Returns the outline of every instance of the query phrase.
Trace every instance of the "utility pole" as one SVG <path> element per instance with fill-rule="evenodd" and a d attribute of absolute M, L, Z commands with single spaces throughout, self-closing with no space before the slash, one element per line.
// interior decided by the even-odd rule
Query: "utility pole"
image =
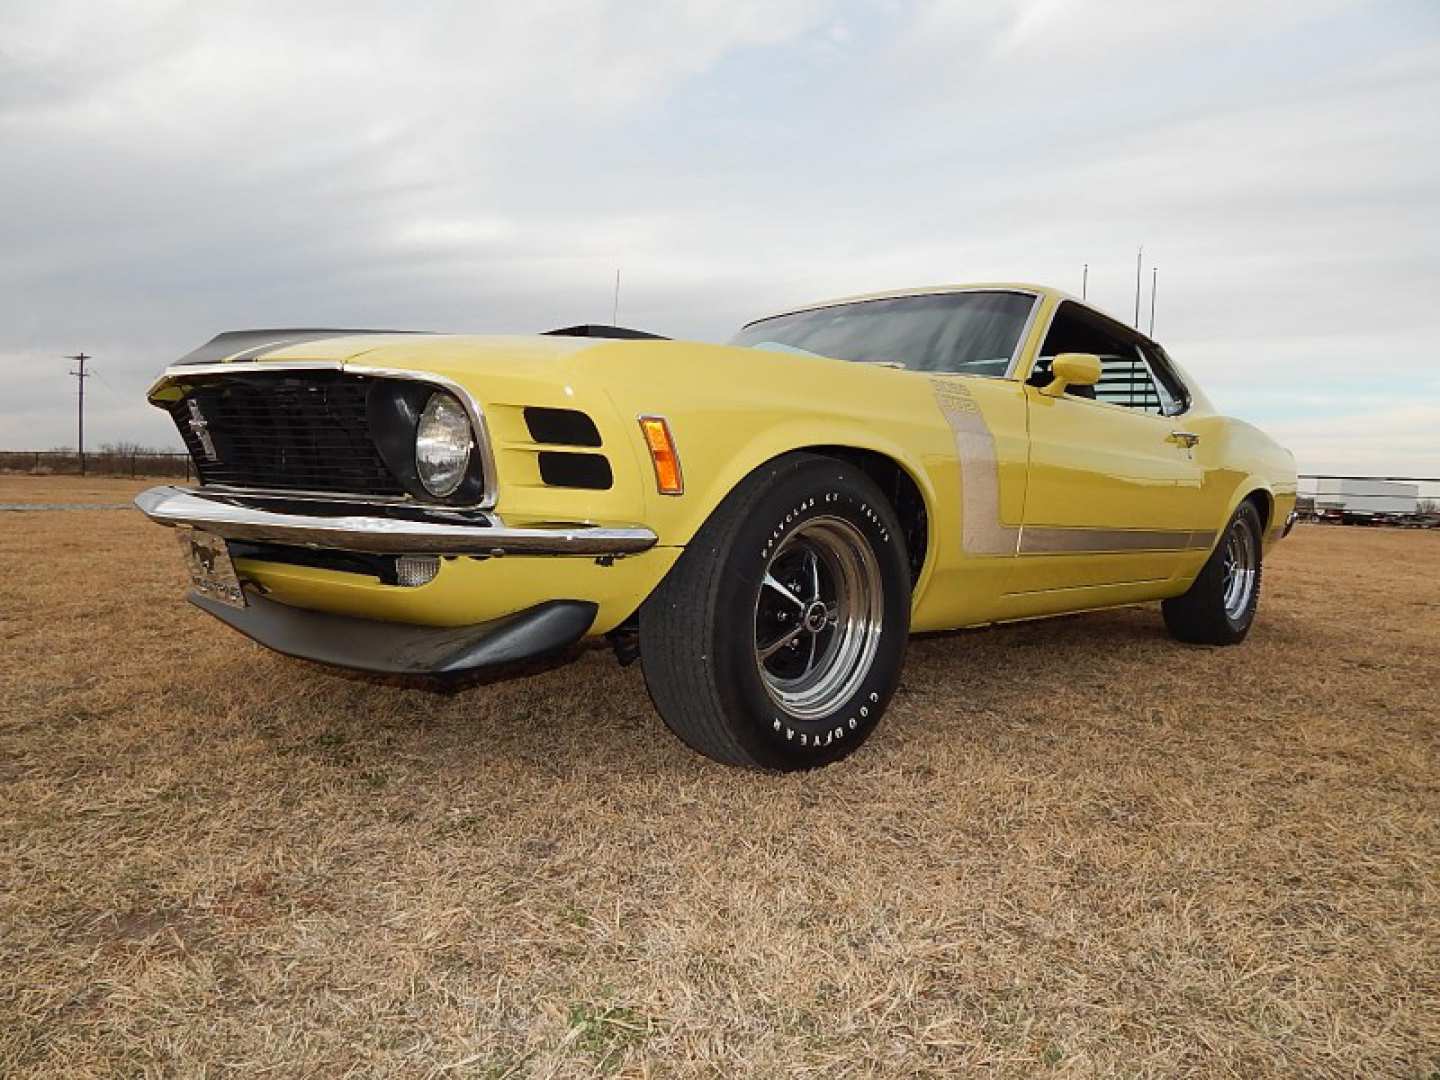
<path fill-rule="evenodd" d="M 1082 279 L 1082 300 L 1086 299 L 1088 294 L 1088 263 L 1083 264 Z"/>
<path fill-rule="evenodd" d="M 1149 329 L 1149 334 L 1153 339 L 1155 320 L 1155 303 L 1156 289 L 1158 282 L 1158 267 L 1152 267 L 1152 287 L 1150 308 Z"/>
<path fill-rule="evenodd" d="M 1137 260 L 1136 281 L 1134 327 L 1138 330 L 1141 300 L 1142 261 L 1143 251 L 1143 244 L 1137 250 Z"/>
<path fill-rule="evenodd" d="M 78 370 L 73 370 L 69 373 L 77 378 L 78 391 L 77 398 L 77 445 L 81 476 L 86 474 L 86 461 L 84 445 L 84 380 L 94 374 L 85 372 L 85 365 L 86 361 L 94 358 L 81 352 L 64 358 L 78 362 Z"/>

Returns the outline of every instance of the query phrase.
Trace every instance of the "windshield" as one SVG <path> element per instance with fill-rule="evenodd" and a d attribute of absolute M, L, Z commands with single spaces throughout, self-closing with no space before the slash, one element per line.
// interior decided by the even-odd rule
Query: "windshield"
<path fill-rule="evenodd" d="M 911 370 L 997 376 L 1005 375 L 1036 298 L 1029 294 L 997 291 L 936 294 L 854 302 L 764 319 L 746 326 L 731 340 L 734 345 L 805 352 L 855 362 L 891 363 Z"/>

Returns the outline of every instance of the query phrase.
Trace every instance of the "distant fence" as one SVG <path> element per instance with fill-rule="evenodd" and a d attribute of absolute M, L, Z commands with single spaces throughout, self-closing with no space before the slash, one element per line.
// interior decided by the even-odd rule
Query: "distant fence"
<path fill-rule="evenodd" d="M 74 451 L 28 451 L 0 451 L 0 473 L 25 473 L 41 475 L 85 475 L 130 477 L 155 476 L 192 478 L 193 471 L 189 455 L 182 452 L 150 452 L 140 451 L 108 452 L 86 452 L 83 458 Z"/>

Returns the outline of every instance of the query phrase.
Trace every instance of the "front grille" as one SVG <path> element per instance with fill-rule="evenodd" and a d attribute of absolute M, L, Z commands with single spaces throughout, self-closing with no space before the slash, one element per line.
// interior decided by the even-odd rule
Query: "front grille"
<path fill-rule="evenodd" d="M 192 386 L 185 398 L 168 406 L 203 483 L 241 487 L 351 494 L 367 496 L 403 496 L 406 490 L 385 465 L 372 437 L 367 416 L 367 399 L 373 380 L 339 372 L 320 371 L 300 373 L 264 373 L 226 374 Z M 198 427 L 189 403 L 196 404 L 205 427 Z M 214 455 L 210 455 L 204 436 L 208 436 Z"/>

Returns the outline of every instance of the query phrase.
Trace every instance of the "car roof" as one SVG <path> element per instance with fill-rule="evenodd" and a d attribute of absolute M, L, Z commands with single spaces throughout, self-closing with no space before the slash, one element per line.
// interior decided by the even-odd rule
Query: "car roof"
<path fill-rule="evenodd" d="M 1026 293 L 1042 298 L 1053 298 L 1057 305 L 1063 301 L 1073 302 L 1149 341 L 1144 333 L 1127 326 L 1123 320 L 1087 301 L 1054 287 L 1028 282 L 976 282 L 933 285 L 881 291 L 798 305 L 762 316 L 744 323 L 747 327 L 766 320 L 796 313 L 861 302 L 918 296 L 972 292 L 1009 292 Z"/>

